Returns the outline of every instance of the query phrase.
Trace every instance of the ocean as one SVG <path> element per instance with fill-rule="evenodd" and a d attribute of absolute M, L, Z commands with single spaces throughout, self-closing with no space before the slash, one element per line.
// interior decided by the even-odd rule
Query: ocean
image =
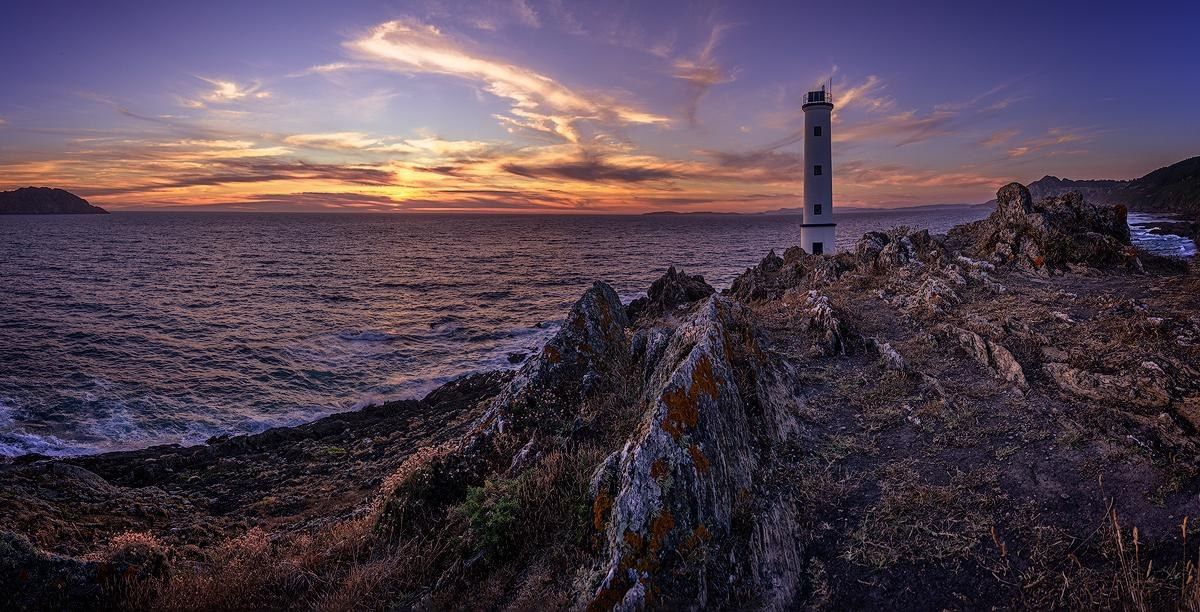
<path fill-rule="evenodd" d="M 445 381 L 471 371 L 515 367 L 555 332 L 570 305 L 595 279 L 609 282 L 626 302 L 640 295 L 669 265 L 702 275 L 719 290 L 772 249 L 780 252 L 798 242 L 800 217 L 791 215 L 550 216 L 196 213 L 146 212 L 105 215 L 0 217 L 0 455 L 73 455 L 170 443 L 197 444 L 216 434 L 257 432 L 387 400 L 420 396 Z M 839 247 L 848 248 L 864 232 L 903 224 L 939 232 L 989 213 L 983 206 L 935 210 L 847 213 L 839 215 Z M 1162 253 L 1187 254 L 1194 244 L 1134 229 L 1139 244 Z"/>

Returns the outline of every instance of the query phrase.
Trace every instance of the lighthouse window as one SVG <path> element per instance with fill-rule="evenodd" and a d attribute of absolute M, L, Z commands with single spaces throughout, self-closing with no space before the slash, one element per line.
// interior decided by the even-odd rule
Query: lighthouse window
<path fill-rule="evenodd" d="M 817 125 L 819 126 L 814 126 L 814 137 L 818 137 L 822 136 L 822 126 Z"/>
<path fill-rule="evenodd" d="M 823 242 L 812 242 L 812 255 L 823 255 Z"/>
<path fill-rule="evenodd" d="M 814 175 L 818 176 L 822 175 L 822 166 L 820 165 L 815 165 L 814 168 Z"/>
<path fill-rule="evenodd" d="M 823 209 L 821 204 L 818 203 L 813 205 L 813 214 L 816 215 L 821 215 Z"/>

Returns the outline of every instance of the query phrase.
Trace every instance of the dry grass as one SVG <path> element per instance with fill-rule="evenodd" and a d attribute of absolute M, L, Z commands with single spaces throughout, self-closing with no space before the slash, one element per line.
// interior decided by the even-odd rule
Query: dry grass
<path fill-rule="evenodd" d="M 511 496 L 512 521 L 503 523 L 506 532 L 487 535 L 476 529 L 463 506 L 448 513 L 433 530 L 399 537 L 374 528 L 384 504 L 364 516 L 301 534 L 271 534 L 256 528 L 204 552 L 201 558 L 177 565 L 172 575 L 133 582 L 124 601 L 131 609 L 162 610 L 218 610 L 271 609 L 362 610 L 454 601 L 500 602 L 513 597 L 528 603 L 566 600 L 569 577 L 556 570 L 579 560 L 587 549 L 586 527 L 590 522 L 588 488 L 593 470 L 606 455 L 596 446 L 574 445 L 549 450 L 517 478 L 497 480 L 483 496 Z M 432 449 L 401 468 L 382 488 L 389 491 L 418 474 L 442 450 Z M 157 541 L 144 534 L 127 534 L 116 539 L 104 552 L 156 545 Z M 543 571 L 521 571 L 528 565 Z"/>
<path fill-rule="evenodd" d="M 914 463 L 906 462 L 889 466 L 881 470 L 880 499 L 874 506 L 868 508 L 843 553 L 843 557 L 851 562 L 877 568 L 886 568 L 899 564 L 967 557 L 971 550 L 989 539 L 989 527 L 994 523 L 989 513 L 994 501 L 990 482 L 976 474 L 960 473 L 947 486 L 923 482 Z"/>

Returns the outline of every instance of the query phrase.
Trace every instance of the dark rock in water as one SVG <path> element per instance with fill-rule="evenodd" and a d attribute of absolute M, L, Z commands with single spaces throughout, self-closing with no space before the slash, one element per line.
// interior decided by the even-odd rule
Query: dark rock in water
<path fill-rule="evenodd" d="M 92 205 L 82 198 L 61 189 L 38 187 L 28 187 L 0 193 L 0 214 L 108 214 L 106 210 Z"/>
<path fill-rule="evenodd" d="M 511 352 L 507 354 L 507 359 L 509 363 L 515 364 L 523 362 L 527 358 L 527 354 L 523 352 Z"/>
<path fill-rule="evenodd" d="M 648 291 L 648 297 L 635 299 L 627 308 L 628 317 L 633 320 L 643 315 L 655 316 L 669 312 L 679 307 L 689 305 L 712 295 L 716 291 L 699 275 L 688 275 L 682 272 L 678 272 L 671 266 L 664 275 L 652 283 Z"/>
<path fill-rule="evenodd" d="M 1011 183 L 997 192 L 997 209 L 986 219 L 953 229 L 950 238 L 965 239 L 968 253 L 997 265 L 1010 265 L 1044 274 L 1053 269 L 1060 269 L 1069 264 L 1084 264 L 1095 267 L 1106 267 L 1122 263 L 1138 263 L 1131 245 L 1126 210 L 1123 205 L 1099 206 L 1088 203 L 1078 191 L 1033 202 L 1029 190 L 1021 184 Z"/>

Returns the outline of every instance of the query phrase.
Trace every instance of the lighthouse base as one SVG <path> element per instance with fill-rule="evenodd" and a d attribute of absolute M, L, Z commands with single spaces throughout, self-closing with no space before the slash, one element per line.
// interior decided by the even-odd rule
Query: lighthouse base
<path fill-rule="evenodd" d="M 801 246 L 808 254 L 823 254 L 830 255 L 836 253 L 836 223 L 826 224 L 802 224 L 801 229 Z"/>

